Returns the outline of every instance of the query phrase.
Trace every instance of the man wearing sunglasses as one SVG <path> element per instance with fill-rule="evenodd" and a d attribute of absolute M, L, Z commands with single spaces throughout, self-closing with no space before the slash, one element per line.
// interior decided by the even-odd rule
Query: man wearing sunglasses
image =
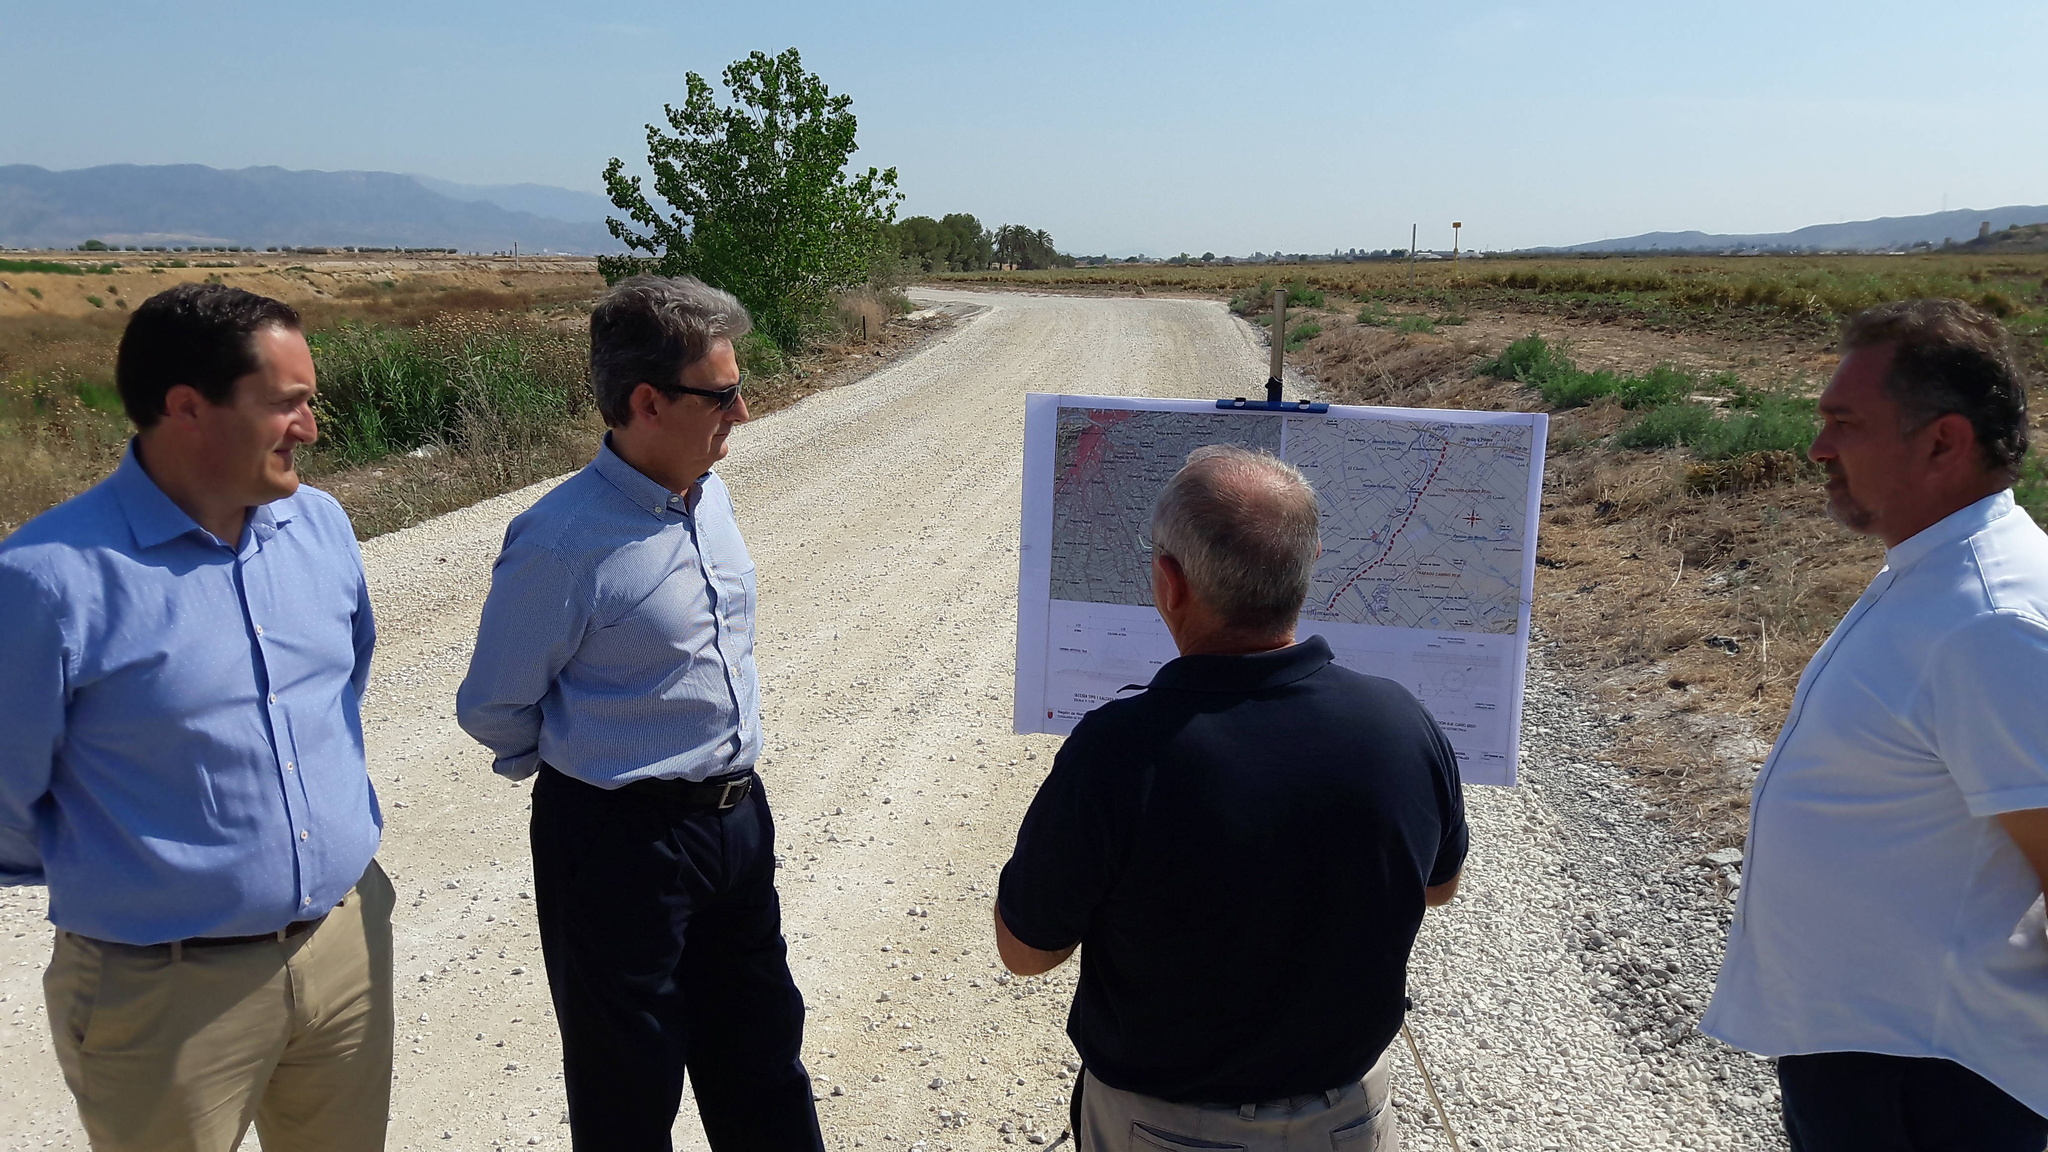
<path fill-rule="evenodd" d="M 733 344 L 752 324 L 734 297 L 689 278 L 638 277 L 618 284 L 591 315 L 591 387 L 610 430 L 594 461 L 512 521 L 496 565 L 469 673 L 457 696 L 462 727 L 494 752 L 500 775 L 535 779 L 531 828 L 538 924 L 562 1041 L 572 1139 L 578 1149 L 667 1152 L 687 1070 L 709 1144 L 718 1151 L 823 1149 L 808 1075 L 799 1059 L 804 1006 L 787 964 L 774 879 L 773 822 L 754 766 L 761 746 L 758 680 L 753 659 L 755 572 L 714 464 L 725 456 L 731 428 L 749 419 Z"/>

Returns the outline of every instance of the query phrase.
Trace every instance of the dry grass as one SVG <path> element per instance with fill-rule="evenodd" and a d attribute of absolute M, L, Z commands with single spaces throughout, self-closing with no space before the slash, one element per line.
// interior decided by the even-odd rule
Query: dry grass
<path fill-rule="evenodd" d="M 10 532 L 34 514 L 97 481 L 118 463 L 130 430 L 113 388 L 113 356 L 123 318 L 83 319 L 41 317 L 24 320 L 0 320 L 0 535 Z"/>
<path fill-rule="evenodd" d="M 42 314 L 0 316 L 0 535 L 103 478 L 117 464 L 131 432 L 113 387 L 114 358 L 125 314 L 82 316 Z M 411 440 L 384 458 L 358 464 L 335 437 L 303 454 L 302 469 L 309 482 L 336 493 L 364 538 L 422 522 L 437 515 L 581 466 L 589 460 L 603 427 L 586 405 L 571 403 L 549 420 L 511 419 L 460 404 L 450 424 L 425 441 L 420 455 L 409 455 Z M 363 271 L 331 294 L 297 301 L 316 342 L 349 326 L 386 335 L 368 343 L 397 342 L 408 353 L 440 354 L 453 345 L 505 336 L 554 388 L 580 388 L 588 309 L 597 291 L 580 278 L 551 268 L 525 282 L 507 276 L 495 287 L 421 277 L 410 281 Z M 942 317 L 905 320 L 900 295 L 862 292 L 841 301 L 839 330 L 805 354 L 748 379 L 749 409 L 763 415 L 822 389 L 851 381 L 914 349 L 951 323 Z M 860 317 L 869 317 L 867 342 L 860 340 Z M 338 395 L 339 376 L 325 390 Z"/>
<path fill-rule="evenodd" d="M 1882 564 L 1882 547 L 1827 520 L 1817 475 L 1796 453 L 1768 452 L 1703 463 L 1681 450 L 1631 451 L 1614 447 L 1612 437 L 1641 416 L 1604 399 L 1551 415 L 1534 617 L 1592 685 L 1621 732 L 1619 755 L 1642 780 L 1660 816 L 1711 842 L 1734 843 L 1742 836 L 1754 771 L 1781 723 L 1803 666 Z M 1658 361 L 1685 363 L 1695 371 L 1771 372 L 1778 387 L 1800 384 L 1775 373 L 1812 362 L 1815 341 L 1758 345 L 1719 332 L 1706 335 L 1475 310 L 1469 323 L 1424 334 L 1359 323 L 1332 308 L 1316 313 L 1325 330 L 1291 360 L 1319 381 L 1325 397 L 1339 402 L 1476 409 L 1544 410 L 1535 388 L 1473 375 L 1476 364 L 1534 326 L 1573 345 L 1585 367 L 1639 370 Z M 2037 390 L 2033 410 L 2040 421 L 2048 395 Z"/>

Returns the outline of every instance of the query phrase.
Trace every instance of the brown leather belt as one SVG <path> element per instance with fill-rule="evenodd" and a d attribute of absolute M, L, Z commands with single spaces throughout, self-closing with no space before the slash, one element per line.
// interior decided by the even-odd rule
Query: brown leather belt
<path fill-rule="evenodd" d="M 269 942 L 283 942 L 309 932 L 324 922 L 325 916 L 313 920 L 295 921 L 277 932 L 243 936 L 221 937 L 195 937 L 176 942 L 185 947 L 217 947 Z"/>
<path fill-rule="evenodd" d="M 150 945 L 134 945 L 105 941 L 74 933 L 80 939 L 104 946 L 132 949 L 168 948 L 172 951 L 174 958 L 186 949 L 235 946 L 269 942 L 280 943 L 310 932 L 324 922 L 324 916 L 312 920 L 296 921 L 275 932 L 242 936 L 214 937 L 196 937 Z"/>

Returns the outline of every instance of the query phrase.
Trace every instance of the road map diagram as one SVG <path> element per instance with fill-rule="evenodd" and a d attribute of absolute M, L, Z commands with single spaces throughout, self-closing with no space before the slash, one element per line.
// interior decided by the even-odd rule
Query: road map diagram
<path fill-rule="evenodd" d="M 1545 417 L 1532 414 L 1332 406 L 1326 414 L 1222 411 L 1209 402 L 1033 395 L 1027 399 L 1024 531 L 1021 553 L 1016 729 L 1065 733 L 1092 707 L 1142 687 L 1177 652 L 1151 604 L 1149 520 L 1152 503 L 1192 450 L 1213 443 L 1271 452 L 1301 469 L 1318 493 L 1323 551 L 1312 578 L 1298 634 L 1323 636 L 1345 667 L 1398 680 L 1424 702 L 1452 742 L 1466 782 L 1513 784 L 1526 656 Z"/>

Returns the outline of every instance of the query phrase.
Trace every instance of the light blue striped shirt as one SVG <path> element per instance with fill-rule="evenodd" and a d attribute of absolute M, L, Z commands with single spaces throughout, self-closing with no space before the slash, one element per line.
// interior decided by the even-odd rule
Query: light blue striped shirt
<path fill-rule="evenodd" d="M 239 543 L 224 545 L 173 503 L 143 470 L 132 449 L 108 480 L 28 522 L 0 547 L 0 884 L 48 884 L 51 920 L 63 930 L 120 943 L 155 944 L 188 937 L 258 935 L 327 913 L 362 876 L 378 846 L 382 821 L 365 765 L 359 703 L 369 675 L 374 627 L 361 561 L 348 519 L 332 497 L 311 488 L 253 510 Z"/>
<path fill-rule="evenodd" d="M 469 672 L 457 696 L 457 717 L 464 730 L 496 753 L 496 772 L 518 780 L 533 773 L 540 762 L 605 789 L 649 778 L 701 779 L 750 767 L 760 753 L 759 685 L 753 659 L 755 570 L 739 532 L 727 490 L 715 473 L 706 473 L 686 497 L 673 494 L 614 454 L 608 440 L 593 461 L 512 521 L 494 571 Z"/>

